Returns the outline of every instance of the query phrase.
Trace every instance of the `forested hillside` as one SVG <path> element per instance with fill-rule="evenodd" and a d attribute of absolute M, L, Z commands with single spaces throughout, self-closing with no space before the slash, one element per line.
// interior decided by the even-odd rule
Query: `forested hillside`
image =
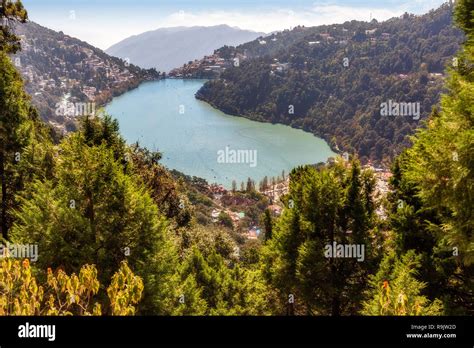
<path fill-rule="evenodd" d="M 13 57 L 13 61 L 16 67 L 21 73 L 25 82 L 26 91 L 32 96 L 33 105 L 37 108 L 43 120 L 50 122 L 59 129 L 69 131 L 75 129 L 75 116 L 83 116 L 60 111 L 58 104 L 63 103 L 94 103 L 97 110 L 112 98 L 138 86 L 141 82 L 160 78 L 160 74 L 155 69 L 145 70 L 133 65 L 126 61 L 108 55 L 102 51 L 84 42 L 59 32 L 51 30 L 29 21 L 25 23 L 16 23 L 13 30 L 21 40 L 22 50 L 17 52 Z"/>
<path fill-rule="evenodd" d="M 449 69 L 440 106 L 427 117 L 427 125 L 416 132 L 409 147 L 393 161 L 389 195 L 377 197 L 374 171 L 362 167 L 356 155 L 347 160 L 340 156 L 327 164 L 296 168 L 290 173 L 289 190 L 278 202 L 284 207 L 281 215 L 267 209 L 269 202 L 257 191 L 250 180 L 246 188 L 221 196 L 221 204 L 231 206 L 243 201 L 254 202 L 246 214 L 261 221 L 263 232 L 259 239 L 243 242 L 224 213 L 213 222 L 199 217 L 215 204 L 208 195 L 206 182 L 167 171 L 160 163 L 161 155 L 134 145 L 127 145 L 120 134 L 118 123 L 106 114 L 80 117 L 80 127 L 55 143 L 24 90 L 23 82 L 9 55 L 19 50 L 19 40 L 7 25 L 0 27 L 0 114 L 1 245 L 13 251 L 0 259 L 0 315 L 377 315 L 474 315 L 473 291 L 474 257 L 473 229 L 474 79 L 474 0 L 458 0 L 455 21 L 468 37 L 457 55 L 457 64 Z M 20 3 L 8 1 L 0 20 L 24 21 L 27 14 Z M 15 247 L 35 246 L 39 252 L 34 259 L 18 256 Z"/>
<path fill-rule="evenodd" d="M 388 164 L 401 149 L 409 144 L 407 137 L 422 125 L 434 106 L 438 104 L 444 80 L 443 70 L 450 64 L 463 38 L 461 31 L 452 25 L 452 5 L 446 4 L 440 8 L 422 16 L 406 15 L 383 22 L 349 22 L 339 25 L 306 28 L 300 27 L 247 43 L 236 48 L 224 47 L 215 54 L 230 59 L 239 58 L 239 64 L 228 67 L 217 80 L 208 81 L 196 96 L 229 114 L 244 116 L 255 120 L 281 123 L 304 129 L 324 138 L 335 149 L 359 155 L 363 162 L 370 160 Z M 392 102 L 399 103 L 411 103 L 418 108 L 419 113 L 397 117 L 381 115 L 381 104 Z"/>

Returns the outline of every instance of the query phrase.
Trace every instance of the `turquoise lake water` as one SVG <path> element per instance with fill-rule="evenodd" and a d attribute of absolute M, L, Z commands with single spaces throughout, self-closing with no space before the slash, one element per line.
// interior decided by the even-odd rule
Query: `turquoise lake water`
<path fill-rule="evenodd" d="M 238 184 L 250 177 L 258 182 L 265 176 L 271 177 L 281 175 L 283 169 L 287 173 L 298 165 L 322 162 L 334 154 L 325 141 L 305 132 L 287 126 L 256 122 L 244 118 L 227 115 L 194 97 L 195 93 L 206 82 L 202 80 L 168 79 L 141 84 L 138 88 L 113 99 L 106 109 L 110 115 L 119 120 L 121 133 L 130 144 L 137 141 L 143 146 L 163 153 L 162 163 L 169 168 L 178 170 L 188 175 L 202 177 L 210 183 L 218 183 L 230 187 L 232 180 L 236 180 Z"/>

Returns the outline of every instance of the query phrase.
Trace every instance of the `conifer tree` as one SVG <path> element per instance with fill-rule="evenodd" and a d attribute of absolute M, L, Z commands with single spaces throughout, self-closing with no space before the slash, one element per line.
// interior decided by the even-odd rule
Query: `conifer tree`
<path fill-rule="evenodd" d="M 172 315 L 195 316 L 201 316 L 207 314 L 207 305 L 206 301 L 202 297 L 202 289 L 198 285 L 193 274 L 191 274 L 182 277 L 184 278 L 180 283 L 179 289 L 177 293 L 177 300 L 178 304 L 176 305 Z"/>
<path fill-rule="evenodd" d="M 1 192 L 0 223 L 1 235 L 4 239 L 8 239 L 8 231 L 12 223 L 12 210 L 18 206 L 15 194 L 23 190 L 28 182 L 37 177 L 44 177 L 50 175 L 52 160 L 52 147 L 48 129 L 40 122 L 38 112 L 32 108 L 28 97 L 23 89 L 23 83 L 19 74 L 15 69 L 10 59 L 4 52 L 0 50 L 0 170 Z"/>
<path fill-rule="evenodd" d="M 97 264 L 99 271 L 99 279 L 103 282 L 111 277 L 119 268 L 122 261 L 127 259 L 132 270 L 142 277 L 145 284 L 144 298 L 140 307 L 141 312 L 166 314 L 172 311 L 175 295 L 173 291 L 177 259 L 176 249 L 166 220 L 161 214 L 145 188 L 131 176 L 126 173 L 120 153 L 124 153 L 117 135 L 115 131 L 102 135 L 102 141 L 98 138 L 86 138 L 82 131 L 69 135 L 59 146 L 60 155 L 56 162 L 54 177 L 50 180 L 37 180 L 32 184 L 28 195 L 22 198 L 22 203 L 16 214 L 16 223 L 12 230 L 12 240 L 21 243 L 37 243 L 42 255 L 37 264 L 41 267 L 62 267 L 68 272 L 77 272 L 81 265 L 89 263 Z M 96 127 L 103 130 L 107 127 L 107 120 L 95 119 Z"/>
<path fill-rule="evenodd" d="M 266 209 L 264 213 L 263 220 L 264 225 L 265 239 L 266 241 L 272 238 L 273 228 L 273 223 L 271 213 L 269 209 Z"/>
<path fill-rule="evenodd" d="M 196 288 L 193 283 L 193 286 L 196 299 L 199 294 L 205 304 L 206 309 L 205 314 L 210 315 L 258 315 L 269 314 L 268 304 L 266 300 L 267 294 L 267 289 L 258 270 L 251 271 L 240 267 L 236 265 L 231 269 L 224 258 L 213 250 L 205 258 L 195 246 L 184 261 L 181 270 L 183 280 L 188 280 L 191 276 L 195 281 Z M 200 302 L 194 299 L 193 306 Z"/>
<path fill-rule="evenodd" d="M 421 254 L 423 266 L 419 277 L 430 284 L 426 290 L 431 298 L 438 297 L 443 299 L 448 313 L 473 313 L 472 297 L 473 281 L 471 275 L 474 271 L 474 242 L 473 238 L 474 220 L 472 212 L 473 202 L 473 172 L 474 134 L 473 130 L 474 110 L 474 36 L 472 20 L 474 16 L 472 0 L 457 1 L 456 10 L 457 24 L 466 32 L 466 41 L 462 50 L 454 60 L 447 83 L 447 93 L 442 96 L 440 110 L 434 109 L 425 127 L 420 129 L 412 139 L 414 145 L 405 151 L 395 162 L 394 167 L 391 224 L 396 233 L 398 252 L 402 254 L 412 249 Z"/>
<path fill-rule="evenodd" d="M 373 205 L 372 185 L 364 184 L 372 181 L 363 179 L 358 161 L 353 161 L 347 169 L 341 161 L 330 168 L 319 168 L 305 167 L 294 170 L 290 176 L 290 192 L 287 198 L 287 207 L 273 229 L 273 237 L 264 248 L 264 273 L 269 282 L 280 292 L 281 314 L 291 298 L 291 312 L 295 309 L 295 314 L 326 314 L 337 315 L 357 313 L 362 300 L 361 293 L 365 287 L 365 281 L 369 272 L 373 269 L 372 231 L 374 224 Z M 328 246 L 332 247 L 334 242 L 343 245 L 364 246 L 363 259 L 338 257 L 334 255 L 326 255 L 325 251 Z"/>
<path fill-rule="evenodd" d="M 1 236 L 6 240 L 8 236 L 9 218 L 8 209 L 10 205 L 11 195 L 11 184 L 13 175 L 11 170 L 11 166 L 13 162 L 13 151 L 19 152 L 21 147 L 20 139 L 17 139 L 17 130 L 26 117 L 25 105 L 19 101 L 26 99 L 21 85 L 21 79 L 9 60 L 7 54 L 16 52 L 20 49 L 19 38 L 14 35 L 10 26 L 10 21 L 25 21 L 28 15 L 20 2 L 14 2 L 7 0 L 2 0 L 0 8 L 0 80 L 0 170 L 1 192 L 1 206 L 0 221 Z"/>
<path fill-rule="evenodd" d="M 376 275 L 370 275 L 370 285 L 371 289 L 367 292 L 369 299 L 364 302 L 364 308 L 361 314 L 368 315 L 400 315 L 404 316 L 409 315 L 441 315 L 443 312 L 443 305 L 440 300 L 436 299 L 431 303 L 422 293 L 426 284 L 416 279 L 417 272 L 421 266 L 420 257 L 412 250 L 403 255 L 401 258 L 397 258 L 396 253 L 391 253 L 384 258 Z"/>

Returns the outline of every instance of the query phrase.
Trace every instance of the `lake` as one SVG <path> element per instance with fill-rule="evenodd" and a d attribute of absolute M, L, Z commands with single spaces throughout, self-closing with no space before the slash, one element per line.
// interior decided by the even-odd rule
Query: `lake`
<path fill-rule="evenodd" d="M 119 121 L 121 133 L 128 143 L 138 142 L 151 150 L 163 152 L 162 163 L 169 168 L 178 170 L 188 175 L 202 177 L 210 183 L 218 183 L 230 188 L 233 179 L 239 184 L 250 177 L 258 183 L 265 176 L 271 177 L 281 175 L 283 169 L 287 173 L 293 168 L 299 165 L 325 162 L 333 153 L 325 141 L 316 137 L 309 133 L 286 126 L 257 122 L 240 117 L 227 115 L 204 102 L 198 100 L 193 97 L 206 80 L 192 80 L 167 79 L 145 83 L 114 99 L 106 108 L 107 112 Z"/>

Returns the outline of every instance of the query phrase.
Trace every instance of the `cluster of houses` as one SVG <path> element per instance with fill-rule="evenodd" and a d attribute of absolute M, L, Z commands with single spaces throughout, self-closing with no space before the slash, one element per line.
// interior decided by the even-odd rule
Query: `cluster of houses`
<path fill-rule="evenodd" d="M 218 219 L 219 215 L 223 212 L 230 216 L 231 219 L 234 225 L 234 226 L 238 224 L 242 218 L 243 219 L 245 217 L 245 213 L 243 212 L 234 212 L 230 210 L 226 209 L 218 209 L 214 208 L 211 214 L 212 220 L 214 222 L 218 222 Z"/>
<path fill-rule="evenodd" d="M 343 28 L 342 31 L 345 35 L 338 39 L 334 37 L 329 33 L 321 33 L 316 37 L 320 40 L 312 41 L 307 41 L 308 45 L 312 46 L 315 45 L 319 45 L 323 43 L 330 44 L 334 44 L 347 45 L 349 41 L 349 37 L 347 34 L 349 29 Z M 370 30 L 366 30 L 365 33 L 368 38 L 368 41 L 373 44 L 377 43 L 378 40 L 383 41 L 389 41 L 391 37 L 391 34 L 385 32 L 378 35 L 378 29 L 372 29 Z"/>
<path fill-rule="evenodd" d="M 386 196 L 390 192 L 389 182 L 393 174 L 389 170 L 379 167 L 374 166 L 370 160 L 366 165 L 363 166 L 363 169 L 373 171 L 376 180 L 375 187 L 375 194 L 376 200 Z M 377 208 L 376 213 L 381 219 L 386 219 L 387 215 L 383 207 L 381 205 Z"/>
<path fill-rule="evenodd" d="M 212 184 L 208 186 L 209 193 L 210 192 L 213 196 L 214 200 L 219 200 L 221 199 L 223 195 L 227 194 L 228 191 L 227 190 L 223 185 L 216 184 Z"/>
<path fill-rule="evenodd" d="M 245 216 L 245 212 L 242 211 L 238 212 L 228 209 L 220 207 L 216 207 L 211 212 L 211 218 L 213 223 L 219 223 L 219 216 L 223 213 L 227 214 L 230 218 L 234 227 L 242 227 L 241 223 Z M 288 179 L 274 185 L 272 189 L 261 192 L 272 200 L 270 201 L 275 201 L 283 194 L 288 192 L 289 179 Z M 261 233 L 261 229 L 258 224 L 252 223 L 241 231 L 244 236 L 248 239 L 258 239 Z M 215 201 L 219 201 L 225 195 L 230 192 L 221 185 L 216 184 L 212 184 L 207 187 Z M 283 208 L 276 204 L 272 204 L 267 207 L 269 209 L 273 216 L 281 216 Z"/>
<path fill-rule="evenodd" d="M 246 54 L 236 53 L 234 57 L 226 58 L 220 57 L 218 52 L 211 55 L 206 56 L 202 59 L 192 61 L 179 68 L 173 69 L 168 75 L 169 77 L 180 78 L 216 78 L 227 69 L 233 66 L 238 66 L 240 63 L 248 58 Z M 342 27 L 342 34 L 337 39 L 329 33 L 321 33 L 315 36 L 315 40 L 306 42 L 311 46 L 324 43 L 329 44 L 334 44 L 347 45 L 350 39 L 351 34 L 348 29 Z M 392 34 L 384 32 L 380 33 L 380 29 L 371 29 L 365 31 L 368 41 L 374 45 L 378 40 L 383 41 L 389 41 Z M 270 65 L 272 73 L 282 73 L 286 71 L 291 67 L 289 62 L 279 62 L 276 60 Z M 275 42 L 279 39 L 274 36 L 265 39 L 261 38 L 258 41 L 260 45 L 266 45 L 270 41 Z M 305 27 L 299 27 L 298 30 L 305 30 Z"/>
<path fill-rule="evenodd" d="M 193 78 L 200 77 L 213 78 L 218 76 L 227 69 L 233 66 L 239 66 L 241 62 L 247 59 L 246 55 L 237 52 L 234 57 L 228 59 L 219 56 L 216 52 L 215 54 L 207 56 L 200 60 L 195 60 L 186 64 L 182 67 L 173 70 L 169 72 L 168 76 L 178 78 Z"/>
<path fill-rule="evenodd" d="M 206 72 L 212 73 L 219 74 L 227 69 L 233 65 L 233 61 L 227 60 L 217 55 L 211 55 L 213 56 L 208 56 L 203 59 L 205 60 L 200 61 L 201 66 L 199 67 L 201 68 Z"/>
<path fill-rule="evenodd" d="M 84 86 L 82 89 L 83 94 L 85 94 L 89 100 L 94 100 L 95 97 L 97 93 L 97 91 L 96 87 L 88 86 Z"/>
<path fill-rule="evenodd" d="M 445 75 L 441 73 L 429 73 L 428 76 L 428 83 L 430 84 L 434 84 L 438 83 L 440 79 L 444 79 Z M 397 77 L 401 80 L 405 80 L 410 78 L 414 75 L 412 74 L 398 74 Z"/>
<path fill-rule="evenodd" d="M 59 57 L 45 54 L 43 47 L 35 45 L 35 40 L 27 38 L 25 35 L 20 35 L 22 51 L 11 59 L 26 81 L 26 87 L 28 90 L 33 89 L 33 97 L 38 97 L 46 92 L 58 96 L 68 94 L 74 88 L 78 87 L 87 98 L 89 102 L 93 102 L 97 96 L 114 88 L 130 81 L 136 77 L 127 69 L 122 67 L 110 60 L 103 60 L 96 56 L 92 49 L 62 40 L 55 41 L 55 46 L 68 52 L 75 52 L 79 55 L 86 57 L 75 63 L 67 62 Z M 38 54 L 49 58 L 49 64 L 53 67 L 54 74 L 44 73 L 32 64 L 27 64 L 33 59 L 29 56 Z M 97 88 L 97 84 L 94 79 L 98 76 L 104 76 L 104 73 L 107 78 L 107 83 L 105 88 L 101 89 Z M 80 77 L 88 75 L 92 77 L 85 81 Z"/>
<path fill-rule="evenodd" d="M 378 29 L 372 29 L 370 30 L 366 30 L 365 33 L 368 37 L 370 42 L 373 44 L 377 43 L 378 40 L 383 41 L 389 41 L 391 37 L 391 34 L 389 33 L 382 33 L 378 36 L 377 37 Z"/>
<path fill-rule="evenodd" d="M 276 72 L 282 73 L 286 71 L 290 68 L 290 63 L 280 63 L 275 57 L 274 61 L 275 62 L 270 65 L 271 70 L 273 73 Z"/>
<path fill-rule="evenodd" d="M 119 66 L 118 65 L 108 61 L 102 61 L 96 57 L 88 57 L 83 61 L 78 64 L 80 68 L 86 67 L 95 73 L 101 71 L 105 72 L 107 78 L 111 81 L 112 85 L 119 85 L 125 83 L 134 78 L 134 76 L 128 69 L 124 69 Z M 129 66 L 127 62 L 125 62 L 125 66 Z M 89 81 L 90 82 L 94 81 L 91 78 Z"/>
<path fill-rule="evenodd" d="M 328 33 L 320 33 L 319 36 L 320 40 L 314 41 L 308 41 L 308 45 L 312 46 L 315 45 L 319 45 L 323 42 L 327 43 L 331 43 L 344 45 L 348 43 L 348 40 L 345 38 L 341 38 L 339 41 Z M 347 31 L 346 29 L 343 30 Z"/>
<path fill-rule="evenodd" d="M 216 53 L 212 55 L 206 56 L 200 60 L 195 60 L 187 64 L 182 67 L 172 70 L 168 75 L 170 77 L 182 78 L 186 78 L 201 77 L 196 75 L 200 75 L 204 74 L 207 77 L 216 77 L 228 68 L 232 66 L 233 62 L 218 56 Z"/>
<path fill-rule="evenodd" d="M 271 204 L 273 205 L 268 206 L 269 211 L 270 210 L 272 214 L 276 216 L 280 216 L 282 212 L 282 207 L 275 204 Z"/>
<path fill-rule="evenodd" d="M 269 187 L 263 191 L 261 193 L 268 197 L 272 202 L 276 202 L 279 201 L 280 197 L 288 193 L 289 191 L 289 178 L 288 176 L 285 180 L 275 183 L 275 185 L 269 185 Z"/>
<path fill-rule="evenodd" d="M 261 233 L 261 229 L 257 226 L 252 226 L 252 228 L 251 226 L 247 232 L 247 238 L 250 240 L 257 240 Z"/>

